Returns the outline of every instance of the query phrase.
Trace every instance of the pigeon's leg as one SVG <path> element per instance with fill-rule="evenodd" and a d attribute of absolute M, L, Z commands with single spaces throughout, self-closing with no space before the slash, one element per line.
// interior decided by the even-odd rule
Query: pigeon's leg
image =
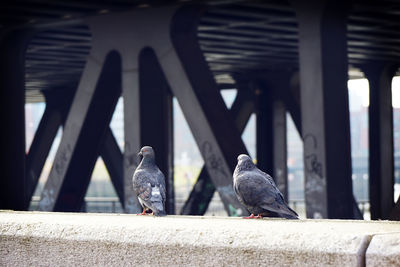
<path fill-rule="evenodd" d="M 255 217 L 253 218 L 257 219 L 262 219 L 262 215 L 260 214 L 259 214 Z"/>
<path fill-rule="evenodd" d="M 144 210 L 143 208 L 143 212 L 138 214 L 135 215 L 147 215 L 146 212 L 145 208 Z"/>
<path fill-rule="evenodd" d="M 253 213 L 248 217 L 242 217 L 245 219 L 252 219 L 256 218 Z"/>

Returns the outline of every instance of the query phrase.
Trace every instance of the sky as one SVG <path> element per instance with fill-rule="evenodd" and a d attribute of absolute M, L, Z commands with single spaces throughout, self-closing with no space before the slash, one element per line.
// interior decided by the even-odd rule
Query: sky
<path fill-rule="evenodd" d="M 350 110 L 354 111 L 359 109 L 360 105 L 366 108 L 369 104 L 369 87 L 367 79 L 355 79 L 348 81 L 348 85 L 350 100 Z M 392 81 L 392 104 L 394 108 L 400 108 L 400 76 L 395 76 Z"/>

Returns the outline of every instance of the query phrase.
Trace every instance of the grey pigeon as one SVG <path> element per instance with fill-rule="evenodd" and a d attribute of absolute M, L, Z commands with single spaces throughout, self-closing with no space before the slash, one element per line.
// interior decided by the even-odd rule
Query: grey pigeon
<path fill-rule="evenodd" d="M 234 190 L 238 199 L 248 210 L 252 216 L 244 218 L 261 218 L 264 216 L 276 216 L 291 219 L 298 219 L 298 214 L 294 211 L 286 204 L 282 194 L 276 186 L 271 176 L 263 172 L 256 167 L 249 156 L 244 154 L 238 156 L 238 162 L 233 175 L 233 184 Z"/>
<path fill-rule="evenodd" d="M 143 208 L 141 215 L 145 215 L 147 210 L 150 208 L 154 215 L 159 216 L 165 216 L 166 214 L 165 210 L 166 190 L 165 181 L 165 177 L 161 171 L 160 171 L 155 162 L 155 154 L 153 148 L 149 146 L 145 146 L 140 149 L 139 155 L 143 156 L 142 160 L 136 169 L 133 175 L 133 190 L 136 194 L 140 203 Z"/>

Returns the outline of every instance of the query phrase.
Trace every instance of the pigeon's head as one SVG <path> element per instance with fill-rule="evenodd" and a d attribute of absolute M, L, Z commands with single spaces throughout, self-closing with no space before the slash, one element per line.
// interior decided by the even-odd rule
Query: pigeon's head
<path fill-rule="evenodd" d="M 245 170 L 254 168 L 254 164 L 252 160 L 248 155 L 244 154 L 240 154 L 237 159 L 238 160 L 238 164 L 237 165 L 240 170 Z"/>
<path fill-rule="evenodd" d="M 150 146 L 144 146 L 144 148 L 143 146 L 138 154 L 139 155 L 145 158 L 154 158 L 155 156 L 153 148 Z"/>
<path fill-rule="evenodd" d="M 237 157 L 238 163 L 249 161 L 252 161 L 250 157 L 248 155 L 244 154 L 241 154 Z"/>

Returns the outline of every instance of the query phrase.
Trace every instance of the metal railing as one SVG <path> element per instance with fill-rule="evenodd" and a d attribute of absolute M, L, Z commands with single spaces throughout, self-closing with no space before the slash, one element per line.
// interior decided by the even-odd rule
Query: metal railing
<path fill-rule="evenodd" d="M 123 213 L 123 209 L 118 197 L 85 197 L 85 202 L 83 206 L 81 211 L 85 212 L 112 213 Z M 219 198 L 215 198 L 212 203 L 210 203 L 209 209 L 212 209 L 207 213 L 210 215 L 219 215 L 226 214 L 223 207 L 221 200 Z M 302 199 L 291 199 L 289 202 L 289 206 L 293 208 L 301 217 L 305 218 L 305 201 Z M 365 219 L 367 219 L 369 215 L 369 200 L 360 200 L 357 202 L 361 212 L 363 214 Z M 31 203 L 30 210 L 37 210 L 40 198 L 39 196 L 34 196 Z M 176 208 L 179 214 L 180 207 L 184 205 L 186 199 L 180 198 L 176 198 Z"/>

